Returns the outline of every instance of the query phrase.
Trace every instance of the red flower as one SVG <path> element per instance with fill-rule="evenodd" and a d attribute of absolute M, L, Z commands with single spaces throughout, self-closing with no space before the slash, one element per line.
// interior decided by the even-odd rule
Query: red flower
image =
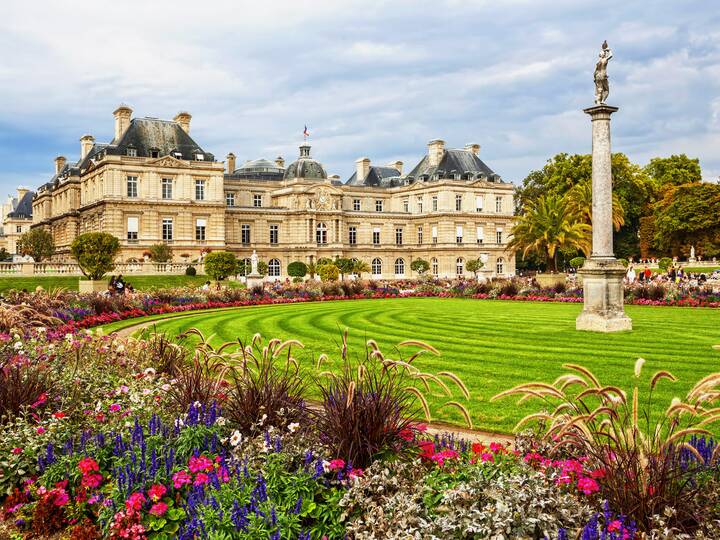
<path fill-rule="evenodd" d="M 57 419 L 61 419 L 66 417 L 66 415 L 65 413 L 61 411 L 58 411 L 54 413 L 53 412 L 52 417 Z"/>
<path fill-rule="evenodd" d="M 136 492 L 131 495 L 126 501 L 126 509 L 131 510 L 139 511 L 142 507 L 143 504 L 146 500 L 145 496 L 140 492 Z"/>
<path fill-rule="evenodd" d="M 342 459 L 334 459 L 330 461 L 329 466 L 331 470 L 340 470 L 344 468 L 345 466 L 345 461 Z"/>
<path fill-rule="evenodd" d="M 12 453 L 18 455 L 16 454 L 21 454 L 23 451 L 23 449 L 19 447 L 16 447 L 12 449 Z"/>
<path fill-rule="evenodd" d="M 92 471 L 99 471 L 99 467 L 97 463 L 94 459 L 90 457 L 86 457 L 81 460 L 78 464 L 79 469 L 84 475 Z"/>
<path fill-rule="evenodd" d="M 151 500 L 155 501 L 159 501 L 162 497 L 167 491 L 166 486 L 159 484 L 155 484 L 149 489 L 147 493 Z"/>
<path fill-rule="evenodd" d="M 157 503 L 153 504 L 149 511 L 152 515 L 159 516 L 157 517 L 164 515 L 168 509 L 168 505 L 163 502 L 155 502 Z"/>
<path fill-rule="evenodd" d="M 82 477 L 81 486 L 86 487 L 93 489 L 99 487 L 102 482 L 103 478 L 101 474 L 87 474 Z"/>

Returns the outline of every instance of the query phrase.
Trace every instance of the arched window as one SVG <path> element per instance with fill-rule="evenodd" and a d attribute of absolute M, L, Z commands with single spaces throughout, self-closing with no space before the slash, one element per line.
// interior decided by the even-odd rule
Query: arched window
<path fill-rule="evenodd" d="M 317 244 L 327 244 L 327 227 L 323 222 L 319 222 L 316 227 L 316 240 Z"/>
<path fill-rule="evenodd" d="M 251 271 L 251 259 L 249 258 L 245 258 L 241 260 L 243 264 L 241 268 L 242 268 L 240 275 L 245 276 L 247 276 Z"/>
<path fill-rule="evenodd" d="M 382 274 L 382 263 L 381 259 L 377 258 L 376 258 L 372 260 L 371 267 L 371 271 L 373 275 L 378 276 Z"/>
<path fill-rule="evenodd" d="M 496 262 L 496 273 L 499 275 L 504 273 L 504 262 L 503 258 L 498 258 Z"/>
<path fill-rule="evenodd" d="M 280 270 L 281 268 L 279 259 L 271 259 L 268 264 L 268 277 L 280 277 Z"/>
<path fill-rule="evenodd" d="M 394 264 L 395 274 L 398 275 L 404 275 L 405 271 L 405 266 L 404 259 L 400 258 L 396 259 Z"/>
<path fill-rule="evenodd" d="M 456 274 L 461 277 L 464 273 L 464 262 L 462 258 L 457 258 L 456 261 Z"/>
<path fill-rule="evenodd" d="M 434 276 L 438 276 L 439 272 L 438 260 L 436 258 L 432 258 L 431 261 L 431 271 Z"/>

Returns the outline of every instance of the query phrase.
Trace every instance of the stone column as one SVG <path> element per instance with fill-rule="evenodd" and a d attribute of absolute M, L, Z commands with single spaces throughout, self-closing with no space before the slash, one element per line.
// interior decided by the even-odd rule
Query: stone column
<path fill-rule="evenodd" d="M 593 224 L 592 251 L 584 266 L 579 272 L 583 282 L 584 296 L 584 308 L 576 321 L 576 329 L 601 332 L 623 331 L 632 329 L 632 321 L 624 312 L 623 302 L 625 267 L 614 258 L 613 243 L 611 149 L 610 139 L 610 115 L 619 108 L 600 104 L 584 110 L 592 118 L 592 218 Z"/>

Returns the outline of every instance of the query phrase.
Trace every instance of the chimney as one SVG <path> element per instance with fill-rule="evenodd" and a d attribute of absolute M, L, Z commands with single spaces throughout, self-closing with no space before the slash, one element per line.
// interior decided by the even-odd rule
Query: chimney
<path fill-rule="evenodd" d="M 444 150 L 445 141 L 439 139 L 435 139 L 428 142 L 428 146 L 429 164 L 431 167 L 435 167 L 439 165 L 442 159 L 443 154 Z"/>
<path fill-rule="evenodd" d="M 282 156 L 278 156 L 275 160 L 275 164 L 276 164 L 278 168 L 285 168 L 285 161 L 283 157 Z"/>
<path fill-rule="evenodd" d="M 364 181 L 370 170 L 370 158 L 364 157 L 356 160 L 356 181 L 360 182 Z"/>
<path fill-rule="evenodd" d="M 57 156 L 54 161 L 55 163 L 55 174 L 58 175 L 65 165 L 67 160 L 64 156 Z"/>
<path fill-rule="evenodd" d="M 476 157 L 479 153 L 480 149 L 480 145 L 476 143 L 469 143 L 465 145 L 464 150 L 472 152 Z"/>
<path fill-rule="evenodd" d="M 28 188 L 22 186 L 18 186 L 17 191 L 18 202 L 22 200 L 22 199 L 29 190 Z"/>
<path fill-rule="evenodd" d="M 114 140 L 115 144 L 119 143 L 122 136 L 130 125 L 130 121 L 133 110 L 129 107 L 127 105 L 121 104 L 113 113 L 115 120 L 115 135 Z"/>
<path fill-rule="evenodd" d="M 400 175 L 402 175 L 403 169 L 403 162 L 398 160 L 390 163 L 387 165 L 390 167 L 397 169 Z"/>
<path fill-rule="evenodd" d="M 227 162 L 227 172 L 228 174 L 232 174 L 236 168 L 236 156 L 231 152 L 226 156 Z"/>
<path fill-rule="evenodd" d="M 177 114 L 174 119 L 187 134 L 189 134 L 190 128 L 190 122 L 192 117 L 189 112 L 182 111 Z"/>
<path fill-rule="evenodd" d="M 83 160 L 87 156 L 94 145 L 95 140 L 93 136 L 87 134 L 80 138 L 81 146 L 81 155 L 80 159 Z"/>

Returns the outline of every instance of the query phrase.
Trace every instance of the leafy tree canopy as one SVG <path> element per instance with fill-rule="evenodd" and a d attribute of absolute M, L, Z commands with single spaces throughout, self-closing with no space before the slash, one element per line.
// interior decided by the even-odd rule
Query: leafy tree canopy
<path fill-rule="evenodd" d="M 422 276 L 430 269 L 430 265 L 428 261 L 419 258 L 412 261 L 410 267 L 412 271 L 416 272 Z"/>
<path fill-rule="evenodd" d="M 98 232 L 80 234 L 72 243 L 70 249 L 72 255 L 76 260 L 81 270 L 85 276 L 92 280 L 100 280 L 108 272 L 114 268 L 114 259 L 120 249 L 120 244 L 118 239 L 114 236 L 108 233 Z"/>
<path fill-rule="evenodd" d="M 45 229 L 37 227 L 23 234 L 18 241 L 18 249 L 21 254 L 32 256 L 36 262 L 40 262 L 44 259 L 50 258 L 54 253 L 55 249 L 53 237 L 51 233 Z"/>
<path fill-rule="evenodd" d="M 224 251 L 216 251 L 206 254 L 204 262 L 205 273 L 212 278 L 217 281 L 223 280 L 237 272 L 237 259 L 232 253 Z"/>
<path fill-rule="evenodd" d="M 655 158 L 651 159 L 648 165 L 644 168 L 645 172 L 658 188 L 669 185 L 676 186 L 691 183 L 702 182 L 702 173 L 698 158 L 692 159 L 683 153 L 679 155 L 673 155 L 667 158 Z"/>
<path fill-rule="evenodd" d="M 297 277 L 301 278 L 307 275 L 308 270 L 307 266 L 304 262 L 300 261 L 295 261 L 288 264 L 287 272 L 289 276 L 293 277 Z"/>

